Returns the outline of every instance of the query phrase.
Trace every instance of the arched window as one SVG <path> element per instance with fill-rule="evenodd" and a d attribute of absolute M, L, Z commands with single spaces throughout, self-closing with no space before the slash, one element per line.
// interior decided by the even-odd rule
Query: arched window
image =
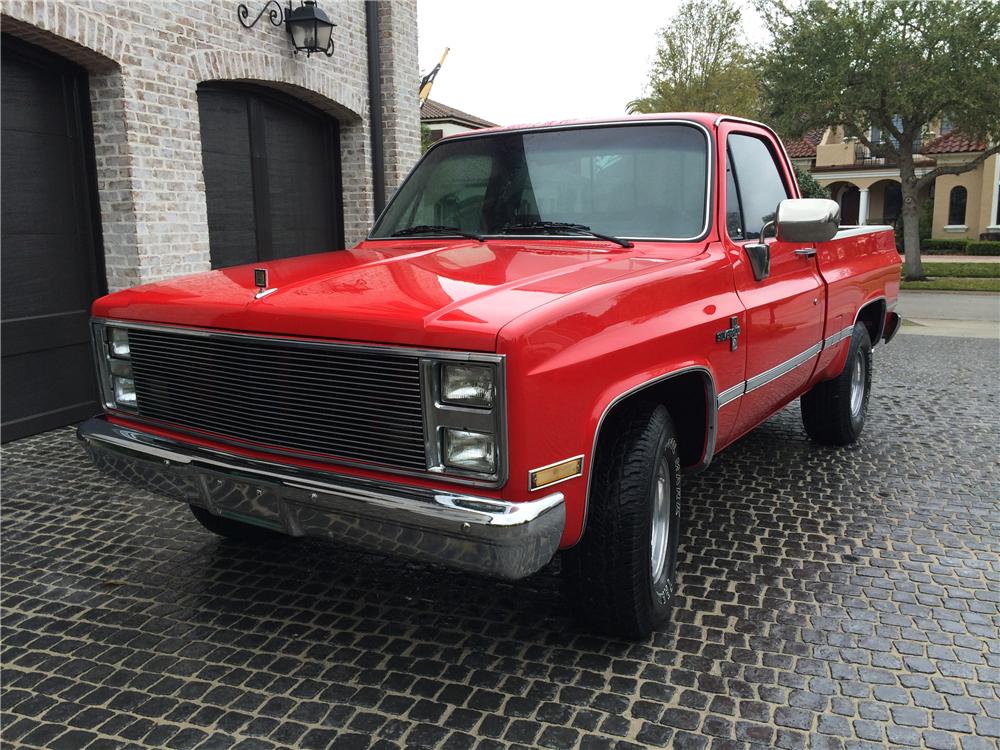
<path fill-rule="evenodd" d="M 948 225 L 965 225 L 967 194 L 967 189 L 962 186 L 955 186 L 950 192 L 949 201 Z"/>

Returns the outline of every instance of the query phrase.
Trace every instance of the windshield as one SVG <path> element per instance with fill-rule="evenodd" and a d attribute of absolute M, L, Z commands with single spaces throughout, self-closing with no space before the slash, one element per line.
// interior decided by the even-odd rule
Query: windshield
<path fill-rule="evenodd" d="M 629 238 L 694 239 L 702 234 L 706 224 L 707 138 L 703 130 L 688 124 L 638 124 L 634 125 L 504 133 L 444 142 L 432 149 L 394 197 L 372 233 L 372 238 L 387 238 L 418 226 L 423 236 L 446 235 L 451 231 L 483 235 L 538 235 L 525 225 L 541 222 L 562 222 L 583 225 L 597 232 Z"/>

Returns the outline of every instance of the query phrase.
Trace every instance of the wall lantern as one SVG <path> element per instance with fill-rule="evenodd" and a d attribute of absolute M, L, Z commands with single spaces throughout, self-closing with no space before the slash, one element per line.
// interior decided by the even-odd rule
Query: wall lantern
<path fill-rule="evenodd" d="M 291 39 L 296 52 L 305 52 L 309 57 L 313 53 L 323 52 L 328 57 L 333 56 L 334 46 L 332 31 L 335 25 L 316 4 L 315 0 L 303 0 L 298 8 L 293 8 L 290 1 L 287 7 L 283 8 L 277 0 L 269 0 L 253 20 L 248 23 L 249 11 L 246 5 L 241 3 L 237 10 L 240 23 L 247 29 L 251 28 L 267 13 L 268 19 L 273 26 L 280 27 L 283 23 Z"/>

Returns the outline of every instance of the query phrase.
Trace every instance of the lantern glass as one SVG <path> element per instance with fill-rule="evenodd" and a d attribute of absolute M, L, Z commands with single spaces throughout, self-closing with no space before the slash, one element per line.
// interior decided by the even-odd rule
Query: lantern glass
<path fill-rule="evenodd" d="M 315 26 L 313 22 L 309 21 L 301 21 L 289 24 L 292 37 L 293 44 L 296 49 L 303 51 L 311 51 L 315 44 Z"/>
<path fill-rule="evenodd" d="M 331 39 L 333 27 L 333 24 L 327 23 L 317 22 L 316 27 L 316 51 L 326 51 L 329 47 Z"/>
<path fill-rule="evenodd" d="M 305 0 L 301 6 L 290 11 L 287 17 L 287 28 L 292 38 L 293 46 L 299 51 L 310 53 L 328 51 L 334 25 L 323 11 L 317 7 L 314 0 Z"/>

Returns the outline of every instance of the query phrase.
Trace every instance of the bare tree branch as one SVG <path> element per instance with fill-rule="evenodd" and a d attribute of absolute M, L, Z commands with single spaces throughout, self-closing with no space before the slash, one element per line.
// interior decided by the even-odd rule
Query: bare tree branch
<path fill-rule="evenodd" d="M 1000 153 L 1000 142 L 982 152 L 975 158 L 963 164 L 957 165 L 941 166 L 937 167 L 919 178 L 916 184 L 918 190 L 930 184 L 938 177 L 944 175 L 958 175 L 973 170 L 994 154 Z"/>

